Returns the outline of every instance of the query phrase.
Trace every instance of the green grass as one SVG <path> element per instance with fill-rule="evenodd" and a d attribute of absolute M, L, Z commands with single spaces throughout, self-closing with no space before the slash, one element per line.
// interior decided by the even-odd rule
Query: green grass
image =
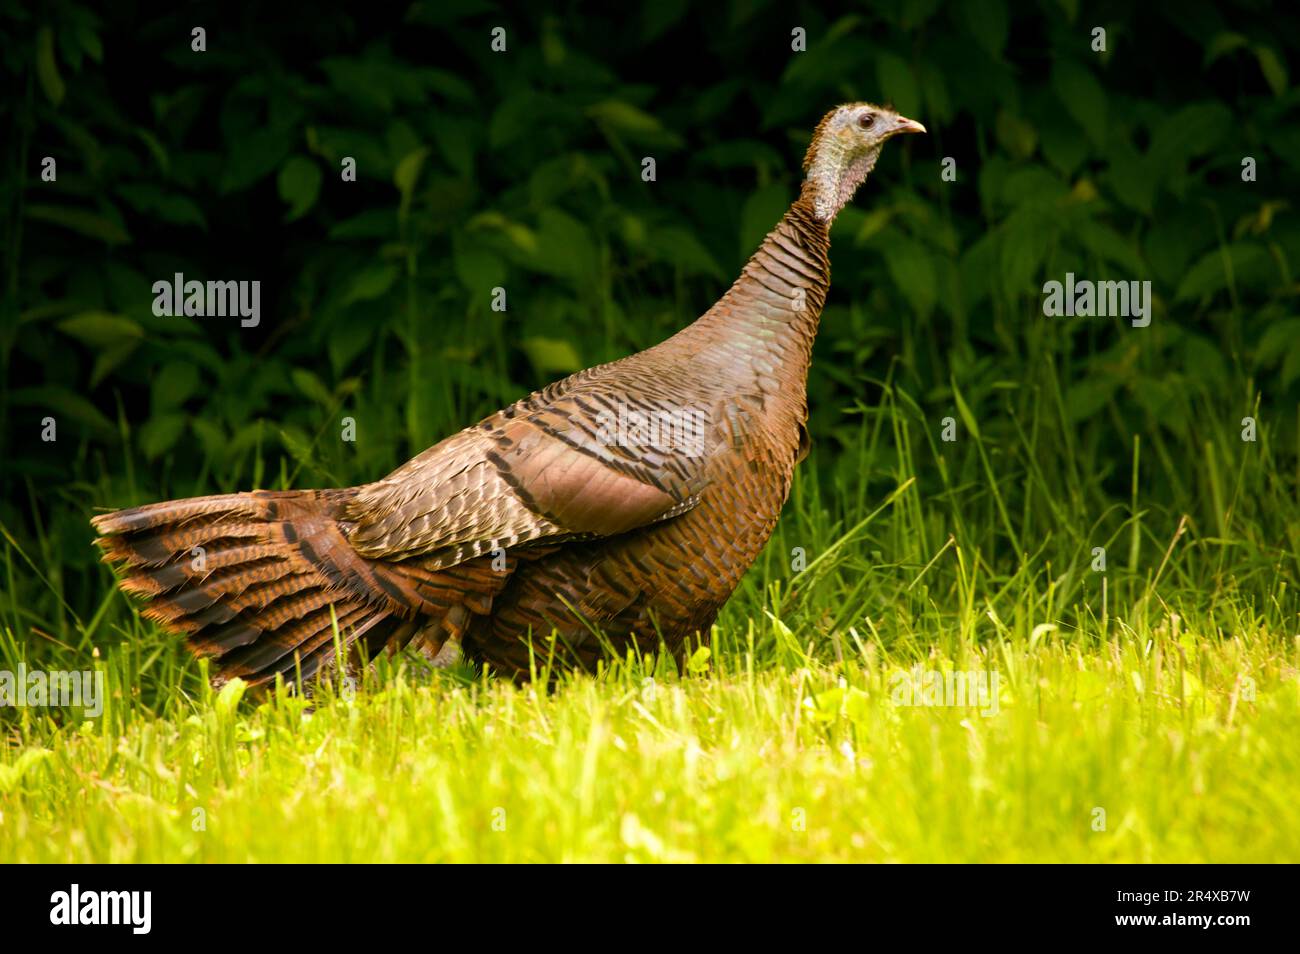
<path fill-rule="evenodd" d="M 32 557 L 9 534 L 0 664 L 104 670 L 112 699 L 101 719 L 79 722 L 64 710 L 0 709 L 0 861 L 601 860 L 1128 861 L 1293 861 L 1300 856 L 1300 656 L 1292 549 L 1267 543 L 1295 531 L 1294 493 L 1261 443 L 1219 441 L 1184 478 L 1215 490 L 1181 499 L 1147 474 L 1138 443 L 1130 461 L 1087 467 L 1051 421 L 1051 400 L 1013 440 L 969 428 L 956 444 L 944 445 L 920 408 L 889 386 L 818 481 L 801 476 L 775 537 L 683 674 L 663 659 L 615 660 L 604 673 L 566 678 L 552 690 L 512 686 L 472 670 L 432 674 L 405 656 L 378 666 L 350 699 L 323 687 L 310 705 L 291 693 L 242 702 L 233 688 L 214 698 L 195 663 L 105 584 L 94 612 L 83 617 L 57 597 L 61 566 L 49 541 Z M 980 706 L 897 706 L 895 673 L 913 668 L 997 672 L 1001 687 L 995 715 Z M 1117 474 L 1129 483 L 1125 503 L 1113 503 Z M 1107 569 L 1094 569 L 1094 545 L 1107 547 Z"/>
<path fill-rule="evenodd" d="M 580 677 L 549 693 L 490 680 L 414 679 L 404 668 L 379 674 L 350 699 L 324 695 L 311 707 L 287 693 L 252 707 L 230 693 L 173 699 L 159 716 L 132 702 L 130 684 L 114 680 L 118 696 L 100 722 L 60 729 L 43 717 L 21 721 L 0 782 L 0 857 L 7 861 L 685 861 L 689 860 L 1042 861 L 1284 861 L 1300 856 L 1299 686 L 1294 642 L 1284 649 L 1261 630 L 1209 648 L 1192 629 L 1178 636 L 1168 627 L 1078 649 L 1050 634 L 1036 642 L 1010 634 L 956 660 L 936 652 L 929 667 L 996 668 L 1004 679 L 998 714 L 985 717 L 979 709 L 893 706 L 889 657 L 858 636 L 840 664 L 809 659 L 780 666 L 758 658 L 747 641 L 720 639 L 684 679 L 631 661 L 595 678 Z M 48 753 L 17 772 L 24 750 Z M 1097 808 L 1105 811 L 1105 831 L 1094 830 Z"/>

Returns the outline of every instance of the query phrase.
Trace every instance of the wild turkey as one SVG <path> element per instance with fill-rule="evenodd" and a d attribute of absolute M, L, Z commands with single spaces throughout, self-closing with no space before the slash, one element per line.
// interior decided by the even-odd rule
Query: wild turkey
<path fill-rule="evenodd" d="M 345 489 L 237 493 L 153 504 L 94 517 L 105 561 L 123 564 L 122 589 L 149 598 L 144 614 L 186 635 L 192 651 L 214 658 L 215 681 L 309 678 L 335 657 L 335 634 L 361 658 L 411 643 L 440 663 L 461 653 L 517 679 L 548 662 L 591 668 L 605 650 L 680 648 L 692 634 L 705 633 L 774 528 L 790 487 L 793 468 L 807 450 L 805 386 L 813 342 L 829 285 L 829 231 L 833 218 L 870 174 L 886 139 L 925 128 L 885 108 L 858 102 L 838 107 L 819 122 L 805 157 L 802 192 L 723 297 L 694 323 L 654 348 L 561 380 L 432 447 L 378 482 Z"/>

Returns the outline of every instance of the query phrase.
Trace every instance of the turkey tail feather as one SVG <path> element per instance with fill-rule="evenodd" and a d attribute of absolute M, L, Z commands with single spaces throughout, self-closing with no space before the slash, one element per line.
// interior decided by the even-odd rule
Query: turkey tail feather
<path fill-rule="evenodd" d="M 193 652 L 214 659 L 217 684 L 237 676 L 256 684 L 270 682 L 277 675 L 311 677 L 335 657 L 335 625 L 345 647 L 365 636 L 366 646 L 382 644 L 385 635 L 401 622 L 392 603 L 360 583 L 371 571 L 349 546 L 335 516 L 350 491 L 259 491 L 164 502 L 93 517 L 105 561 L 121 566 L 123 590 L 148 599 L 143 615 L 185 635 Z"/>

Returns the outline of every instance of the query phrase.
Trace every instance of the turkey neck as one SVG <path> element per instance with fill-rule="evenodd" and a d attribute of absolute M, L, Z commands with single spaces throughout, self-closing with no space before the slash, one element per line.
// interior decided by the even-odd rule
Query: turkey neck
<path fill-rule="evenodd" d="M 798 198 L 745 265 L 738 280 L 710 310 L 676 337 L 691 348 L 724 392 L 739 397 L 752 396 L 761 402 L 776 393 L 802 408 L 805 383 L 819 320 L 829 287 L 829 223 L 816 215 L 814 187 L 806 181 Z"/>

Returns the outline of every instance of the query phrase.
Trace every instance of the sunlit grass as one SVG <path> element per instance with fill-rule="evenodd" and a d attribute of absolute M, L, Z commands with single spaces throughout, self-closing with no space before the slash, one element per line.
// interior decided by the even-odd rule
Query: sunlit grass
<path fill-rule="evenodd" d="M 161 716 L 134 702 L 120 671 L 107 666 L 115 696 L 102 720 L 61 727 L 29 709 L 12 725 L 0 772 L 0 859 L 7 861 L 582 861 L 793 860 L 944 861 L 1283 861 L 1300 856 L 1300 753 L 1296 644 L 1256 631 L 1220 643 L 1166 628 L 1077 649 L 1048 632 L 1031 646 L 997 640 L 956 660 L 935 652 L 925 667 L 996 670 L 1002 683 L 995 714 L 986 707 L 895 706 L 894 661 L 851 628 L 843 661 L 763 666 L 742 639 L 719 638 L 680 679 L 662 664 L 655 673 L 636 660 L 566 682 L 554 691 L 384 667 L 348 699 L 325 691 L 310 705 L 291 695 L 236 705 L 238 689 L 172 701 Z"/>

